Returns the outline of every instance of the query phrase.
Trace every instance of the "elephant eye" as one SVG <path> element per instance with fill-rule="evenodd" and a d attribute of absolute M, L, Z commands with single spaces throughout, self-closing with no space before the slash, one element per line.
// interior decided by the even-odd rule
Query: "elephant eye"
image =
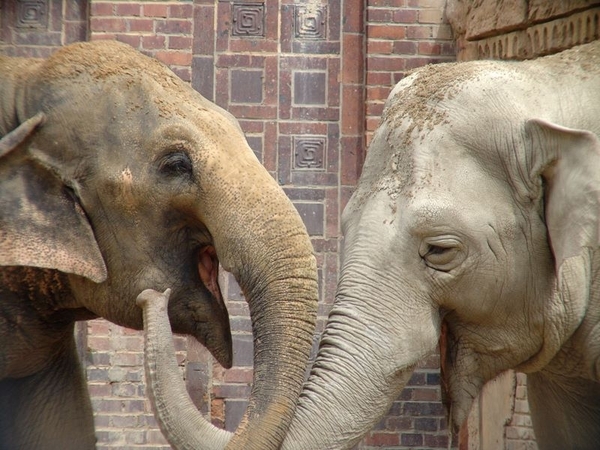
<path fill-rule="evenodd" d="M 179 177 L 186 176 L 191 178 L 193 174 L 193 167 L 192 162 L 187 153 L 183 151 L 176 151 L 167 154 L 162 157 L 159 163 L 159 172 L 165 176 L 174 177 Z"/>
<path fill-rule="evenodd" d="M 427 266 L 438 271 L 447 272 L 458 266 L 465 259 L 466 255 L 461 244 L 458 240 L 451 238 L 438 238 L 430 240 L 425 240 L 420 244 L 419 253 Z"/>

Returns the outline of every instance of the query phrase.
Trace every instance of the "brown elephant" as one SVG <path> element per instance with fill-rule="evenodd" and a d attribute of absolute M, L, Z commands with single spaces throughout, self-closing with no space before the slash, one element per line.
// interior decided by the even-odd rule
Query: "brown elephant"
<path fill-rule="evenodd" d="M 283 440 L 300 390 L 311 345 L 317 302 L 316 263 L 305 227 L 291 202 L 255 157 L 234 117 L 200 96 L 162 64 L 118 42 L 77 43 L 62 49 L 46 60 L 0 57 L 0 312 L 0 448 L 89 449 L 95 447 L 92 411 L 73 336 L 74 321 L 102 317 L 122 326 L 142 329 L 142 313 L 134 300 L 146 288 L 173 289 L 168 313 L 174 332 L 190 334 L 206 346 L 224 367 L 231 366 L 232 348 L 228 317 L 217 281 L 218 263 L 235 276 L 248 299 L 256 341 L 256 373 L 245 425 L 230 444 L 232 448 L 274 449 Z"/>

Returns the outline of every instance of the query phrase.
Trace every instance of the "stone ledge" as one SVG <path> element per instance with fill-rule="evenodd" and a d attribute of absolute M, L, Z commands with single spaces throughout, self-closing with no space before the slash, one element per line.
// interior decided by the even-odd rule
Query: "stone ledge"
<path fill-rule="evenodd" d="M 457 37 L 458 52 L 457 59 L 461 61 L 479 59 L 503 59 L 522 60 L 559 52 L 574 46 L 600 39 L 600 7 L 596 7 L 568 16 L 531 26 L 525 29 L 506 33 L 501 35 L 475 40 L 467 40 L 464 35 Z"/>

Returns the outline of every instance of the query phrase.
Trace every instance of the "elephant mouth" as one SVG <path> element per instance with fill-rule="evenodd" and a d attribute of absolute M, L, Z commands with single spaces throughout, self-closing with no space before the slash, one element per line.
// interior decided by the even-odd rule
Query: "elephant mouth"
<path fill-rule="evenodd" d="M 218 282 L 218 272 L 219 262 L 215 248 L 211 244 L 200 249 L 198 257 L 198 270 L 200 278 L 207 289 L 219 303 L 224 303 Z"/>
<path fill-rule="evenodd" d="M 229 325 L 229 320 L 227 311 L 218 281 L 218 276 L 219 260 L 214 246 L 210 245 L 206 245 L 198 251 L 197 261 L 198 273 L 203 284 L 212 297 L 212 317 L 204 324 L 203 331 L 199 332 L 202 337 L 201 341 L 209 350 L 221 365 L 225 368 L 230 368 L 232 364 L 232 351 L 231 347 L 232 343 Z"/>

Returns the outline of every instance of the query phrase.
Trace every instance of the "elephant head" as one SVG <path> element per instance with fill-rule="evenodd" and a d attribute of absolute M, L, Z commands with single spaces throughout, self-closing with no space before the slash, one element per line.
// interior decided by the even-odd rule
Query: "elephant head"
<path fill-rule="evenodd" d="M 343 214 L 344 258 L 337 294 L 310 377 L 305 384 L 294 419 L 282 448 L 335 449 L 352 447 L 383 416 L 404 387 L 416 364 L 441 344 L 442 374 L 449 398 L 451 421 L 456 428 L 465 421 L 473 400 L 487 381 L 511 367 L 531 374 L 530 390 L 534 424 L 540 448 L 596 448 L 600 434 L 599 339 L 600 308 L 598 278 L 599 263 L 600 151 L 600 41 L 562 54 L 522 63 L 480 62 L 427 66 L 406 77 L 391 91 L 381 122 L 370 145 L 359 185 Z"/>
<path fill-rule="evenodd" d="M 159 62 L 116 42 L 78 43 L 61 49 L 47 60 L 0 58 L 0 135 L 4 135 L 0 147 L 0 265 L 52 269 L 68 275 L 63 284 L 68 287 L 68 308 L 81 308 L 123 326 L 142 329 L 142 313 L 135 303 L 137 295 L 146 288 L 173 289 L 168 314 L 174 332 L 190 334 L 204 344 L 224 367 L 231 367 L 232 353 L 228 317 L 217 280 L 219 263 L 234 275 L 248 299 L 256 345 L 256 374 L 245 424 L 231 444 L 235 448 L 275 448 L 284 436 L 302 384 L 316 317 L 316 263 L 305 227 L 291 202 L 252 153 L 236 120 L 227 112 L 206 100 Z"/>

